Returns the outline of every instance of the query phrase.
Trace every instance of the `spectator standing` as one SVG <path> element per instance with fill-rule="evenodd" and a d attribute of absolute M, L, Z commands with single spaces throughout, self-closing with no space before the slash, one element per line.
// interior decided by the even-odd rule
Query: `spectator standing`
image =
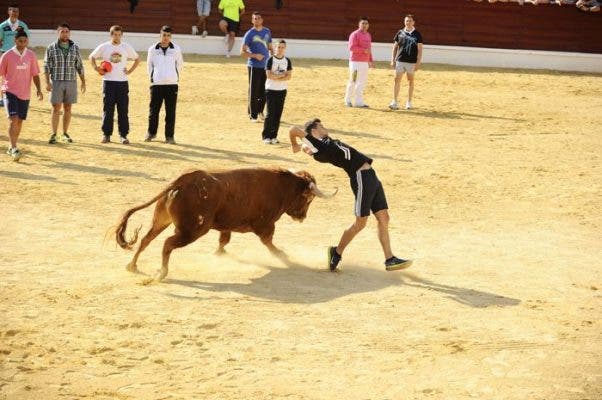
<path fill-rule="evenodd" d="M 79 75 L 81 82 L 81 92 L 85 94 L 86 86 L 83 64 L 78 46 L 70 39 L 70 28 L 68 24 L 62 23 L 57 28 L 57 34 L 58 38 L 47 47 L 44 60 L 44 67 L 46 83 L 46 89 L 51 93 L 50 97 L 50 101 L 53 107 L 51 117 L 52 133 L 49 140 L 49 144 L 55 144 L 57 141 L 57 133 L 61 108 L 62 107 L 64 112 L 63 117 L 63 129 L 62 140 L 71 144 L 72 139 L 68 133 L 71 117 L 72 104 L 76 103 L 78 95 L 77 88 L 77 75 Z"/>
<path fill-rule="evenodd" d="M 25 32 L 28 38 L 30 34 L 27 25 L 23 21 L 19 20 L 19 13 L 20 13 L 18 4 L 12 3 L 8 8 L 8 19 L 0 24 L 0 32 L 1 52 L 3 53 L 11 49 L 15 44 L 15 37 L 18 28 L 22 28 Z"/>
<path fill-rule="evenodd" d="M 279 143 L 277 137 L 287 91 L 288 82 L 292 75 L 292 64 L 289 58 L 285 57 L 286 45 L 285 40 L 278 40 L 276 47 L 275 54 L 268 58 L 265 69 L 267 77 L 265 86 L 266 90 L 266 96 L 267 114 L 264 123 L 264 127 L 262 135 L 264 144 L 275 144 Z"/>
<path fill-rule="evenodd" d="M 369 21 L 367 17 L 361 17 L 358 24 L 358 29 L 351 33 L 349 37 L 348 46 L 350 52 L 349 69 L 349 79 L 346 87 L 345 100 L 345 106 L 352 107 L 351 98 L 355 92 L 355 107 L 365 108 L 370 107 L 363 101 L 363 93 L 367 80 L 369 67 L 373 67 L 373 61 L 371 47 L 371 36 L 368 31 L 369 27 Z"/>
<path fill-rule="evenodd" d="M 226 57 L 230 58 L 230 53 L 233 47 L 236 35 L 239 31 L 240 27 L 240 17 L 243 13 L 244 15 L 245 7 L 243 0 L 219 0 L 218 9 L 222 12 L 223 16 L 219 23 L 219 28 L 225 35 Z"/>
<path fill-rule="evenodd" d="M 31 88 L 31 84 L 32 78 L 37 90 L 37 96 L 40 101 L 44 98 L 41 89 L 37 59 L 35 53 L 27 48 L 28 44 L 28 36 L 24 29 L 18 28 L 14 37 L 15 45 L 1 56 L 0 61 L 0 75 L 2 78 L 2 92 L 6 110 L 9 120 L 8 137 L 9 135 L 9 147 L 7 152 L 15 162 L 21 158 L 21 153 L 17 146 L 18 139 L 22 128 L 22 123 L 27 117 Z"/>
<path fill-rule="evenodd" d="M 19 5 L 15 3 L 11 3 L 8 8 L 8 19 L 0 24 L 0 57 L 5 52 L 11 49 L 15 44 L 15 36 L 18 28 L 22 28 L 29 38 L 30 33 L 27 25 L 23 21 L 19 20 Z M 0 98 L 0 107 L 3 107 L 3 100 Z"/>
<path fill-rule="evenodd" d="M 423 43 L 422 35 L 414 28 L 415 20 L 413 15 L 409 14 L 404 17 L 404 28 L 398 31 L 394 38 L 394 42 L 391 60 L 391 67 L 395 68 L 395 73 L 393 93 L 393 99 L 389 106 L 392 110 L 398 109 L 398 99 L 401 81 L 404 73 L 407 73 L 408 85 L 408 96 L 405 107 L 407 109 L 411 109 L 412 103 L 411 104 L 414 88 L 414 77 L 421 64 Z"/>
<path fill-rule="evenodd" d="M 179 46 L 171 42 L 172 30 L 171 26 L 163 26 L 160 31 L 160 41 L 148 48 L 147 64 L 148 72 L 150 79 L 150 98 L 148 128 L 147 135 L 144 141 L 151 142 L 157 135 L 159 114 L 163 101 L 165 104 L 165 143 L 172 144 L 176 143 L 174 137 L 175 130 L 176 108 L 179 77 L 181 74 L 183 66 L 183 59 L 181 50 Z"/>
<path fill-rule="evenodd" d="M 207 19 L 210 14 L 211 8 L 211 0 L 196 0 L 196 4 L 198 19 L 197 25 L 192 26 L 192 35 L 198 35 L 200 27 L 202 34 L 201 32 L 202 37 L 206 37 L 208 33 L 207 30 Z"/>
<path fill-rule="evenodd" d="M 103 118 L 102 127 L 103 135 L 101 143 L 109 143 L 113 130 L 114 121 L 113 121 L 115 106 L 117 107 L 118 119 L 118 126 L 121 144 L 130 144 L 127 136 L 129 133 L 129 121 L 128 117 L 129 99 L 129 91 L 128 76 L 136 69 L 140 62 L 139 56 L 132 46 L 122 41 L 123 30 L 121 26 L 115 25 L 110 28 L 111 40 L 101 44 L 90 54 L 89 58 L 93 69 L 103 75 Z M 106 72 L 95 63 L 97 59 L 111 63 L 111 70 Z M 128 70 L 127 66 L 128 60 L 134 60 L 132 65 Z"/>
<path fill-rule="evenodd" d="M 248 30 L 244 36 L 240 54 L 247 59 L 249 84 L 248 97 L 248 111 L 249 117 L 252 122 L 257 122 L 258 116 L 263 116 L 263 112 L 266 100 L 265 95 L 266 73 L 265 68 L 268 57 L 272 54 L 272 37 L 270 29 L 263 26 L 263 19 L 261 13 L 255 11 L 252 15 L 252 21 L 253 27 Z"/>

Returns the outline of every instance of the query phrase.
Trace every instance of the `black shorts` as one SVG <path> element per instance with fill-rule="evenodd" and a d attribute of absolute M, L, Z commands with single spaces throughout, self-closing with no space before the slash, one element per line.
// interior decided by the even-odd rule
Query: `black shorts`
<path fill-rule="evenodd" d="M 225 17 L 222 18 L 222 19 L 227 22 L 227 27 L 229 32 L 233 32 L 238 33 L 240 28 L 240 21 L 235 21 Z"/>
<path fill-rule="evenodd" d="M 357 170 L 355 176 L 350 179 L 352 189 L 355 196 L 355 201 L 354 212 L 357 217 L 365 217 L 370 215 L 370 210 L 374 213 L 384 209 L 388 209 L 388 207 L 382 183 L 378 179 L 374 170 L 372 168 L 365 170 Z"/>
<path fill-rule="evenodd" d="M 3 98 L 6 111 L 9 118 L 16 116 L 22 120 L 26 120 L 30 101 L 20 99 L 12 93 L 6 92 Z"/>

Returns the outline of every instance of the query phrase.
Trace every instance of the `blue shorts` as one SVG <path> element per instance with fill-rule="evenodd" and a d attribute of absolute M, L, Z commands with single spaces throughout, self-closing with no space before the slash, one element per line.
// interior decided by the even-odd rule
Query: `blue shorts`
<path fill-rule="evenodd" d="M 8 92 L 6 92 L 3 97 L 4 104 L 7 114 L 9 118 L 16 116 L 22 120 L 26 120 L 30 100 L 22 100 L 13 94 Z"/>
<path fill-rule="evenodd" d="M 211 5 L 211 0 L 197 0 L 197 12 L 198 16 L 208 16 L 210 15 Z"/>

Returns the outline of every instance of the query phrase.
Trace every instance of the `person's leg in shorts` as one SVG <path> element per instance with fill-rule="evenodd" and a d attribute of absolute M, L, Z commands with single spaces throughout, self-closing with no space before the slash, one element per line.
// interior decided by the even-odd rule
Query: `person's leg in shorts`
<path fill-rule="evenodd" d="M 17 145 L 18 140 L 22 127 L 23 121 L 26 120 L 29 106 L 29 100 L 22 100 L 18 98 L 13 93 L 6 92 L 3 99 L 9 120 L 9 127 L 8 131 L 9 141 L 9 149 L 7 153 L 17 162 L 21 155 Z"/>
<path fill-rule="evenodd" d="M 390 242 L 389 229 L 389 223 L 390 217 L 388 211 L 388 206 L 383 186 L 381 182 L 379 181 L 375 171 L 372 169 L 368 172 L 373 178 L 371 181 L 375 187 L 373 196 L 371 202 L 370 209 L 376 218 L 378 225 L 378 236 L 385 258 L 385 269 L 388 271 L 393 271 L 407 268 L 413 264 L 411 260 L 397 258 L 393 255 Z"/>
<path fill-rule="evenodd" d="M 211 0 L 197 0 L 198 27 L 203 37 L 206 37 L 208 33 L 207 30 L 207 19 L 210 14 L 211 8 Z"/>
<path fill-rule="evenodd" d="M 398 61 L 396 64 L 396 68 L 395 72 L 396 72 L 395 78 L 397 79 L 397 72 L 400 71 L 402 76 L 404 71 L 408 77 L 408 98 L 406 102 L 406 109 L 409 110 L 412 106 L 412 98 L 414 94 L 414 68 L 417 64 L 402 62 Z M 399 94 L 399 85 L 396 93 Z M 399 76 L 399 80 L 401 81 L 401 76 Z"/>
<path fill-rule="evenodd" d="M 355 196 L 355 200 L 354 213 L 356 217 L 355 221 L 344 231 L 337 246 L 329 249 L 329 253 L 335 252 L 329 256 L 332 258 L 340 260 L 345 249 L 358 233 L 364 229 L 367 223 L 370 213 L 371 200 L 373 196 L 371 192 L 371 185 L 366 186 L 364 181 L 366 177 L 365 172 L 370 170 L 357 170 L 355 176 L 350 179 L 352 190 Z M 337 265 L 333 266 L 331 261 L 329 269 L 335 270 Z"/>
<path fill-rule="evenodd" d="M 235 37 L 238 32 L 240 26 L 240 22 L 234 21 L 228 18 L 224 17 L 220 20 L 219 25 L 220 30 L 225 34 L 226 52 L 226 56 L 229 57 L 232 49 L 234 45 Z"/>
<path fill-rule="evenodd" d="M 52 133 L 49 140 L 50 145 L 56 143 L 56 136 L 58 129 L 59 120 L 61 108 L 63 109 L 63 131 L 62 140 L 71 144 L 72 140 L 68 133 L 72 112 L 72 104 L 77 102 L 77 85 L 76 81 L 53 81 L 50 101 L 53 107 L 51 116 L 52 120 Z"/>

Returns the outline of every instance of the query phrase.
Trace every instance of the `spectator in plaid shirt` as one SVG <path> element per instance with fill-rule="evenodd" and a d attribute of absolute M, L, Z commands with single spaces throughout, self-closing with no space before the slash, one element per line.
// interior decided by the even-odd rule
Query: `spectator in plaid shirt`
<path fill-rule="evenodd" d="M 72 104 L 77 103 L 77 87 L 76 72 L 81 80 L 81 93 L 85 93 L 86 88 L 84 70 L 79 48 L 70 38 L 70 29 L 69 25 L 65 23 L 61 23 L 57 29 L 58 39 L 52 43 L 47 47 L 44 62 L 44 67 L 47 91 L 51 92 L 50 101 L 52 105 L 52 133 L 49 140 L 49 144 L 55 144 L 57 141 L 57 133 L 61 108 L 62 107 L 64 111 L 63 118 L 63 129 L 62 140 L 70 144 L 72 140 L 68 133 L 69 123 L 70 125 Z"/>

